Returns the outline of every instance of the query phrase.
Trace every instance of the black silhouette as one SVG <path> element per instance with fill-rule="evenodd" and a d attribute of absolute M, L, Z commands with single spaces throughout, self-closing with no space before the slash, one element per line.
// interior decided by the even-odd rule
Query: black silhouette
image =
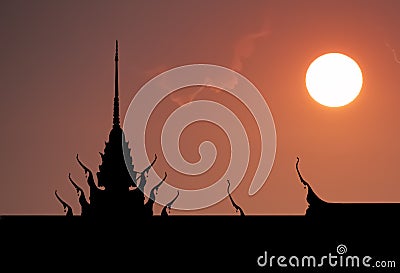
<path fill-rule="evenodd" d="M 230 200 L 233 206 L 236 210 L 236 212 L 240 211 L 240 216 L 245 216 L 245 215 L 241 207 L 236 204 L 233 199 L 230 193 L 230 183 L 229 178 L 227 181 L 228 185 L 227 190 Z"/>
<path fill-rule="evenodd" d="M 306 216 L 322 218 L 335 218 L 333 219 L 342 218 L 351 219 L 355 217 L 366 219 L 398 215 L 400 211 L 400 203 L 342 203 L 328 202 L 320 198 L 313 190 L 308 182 L 304 179 L 300 173 L 298 165 L 299 163 L 299 158 L 297 156 L 296 169 L 301 182 L 307 190 L 307 197 L 308 207 L 306 211 Z"/>
<path fill-rule="evenodd" d="M 165 180 L 167 176 L 167 173 L 165 173 L 164 178 L 156 185 L 151 189 L 150 193 L 149 198 L 145 205 L 145 215 L 148 216 L 152 216 L 153 214 L 153 207 L 155 200 L 155 195 L 158 191 L 158 190 L 161 185 Z"/>
<path fill-rule="evenodd" d="M 296 168 L 299 177 L 301 182 L 304 186 L 304 188 L 308 188 L 307 199 L 306 199 L 309 205 L 307 210 L 306 215 L 318 214 L 319 213 L 324 209 L 326 208 L 327 204 L 328 203 L 324 201 L 318 197 L 312 189 L 308 182 L 304 180 L 300 172 L 298 167 L 299 161 L 299 157 L 297 157 Z"/>
<path fill-rule="evenodd" d="M 57 193 L 57 190 L 55 190 L 55 193 L 56 197 L 63 206 L 64 210 L 65 213 L 66 211 L 66 216 L 73 216 L 73 211 L 70 205 L 69 205 L 64 201 L 61 199 Z"/>
<path fill-rule="evenodd" d="M 179 191 L 177 191 L 177 195 L 168 203 L 163 207 L 161 214 L 161 216 L 168 216 L 170 212 L 171 207 L 178 197 L 179 195 Z M 168 213 L 167 211 L 168 209 Z"/>
<path fill-rule="evenodd" d="M 113 109 L 113 123 L 112 128 L 109 134 L 109 141 L 105 143 L 104 153 L 100 153 L 102 162 L 99 166 L 99 171 L 96 173 L 97 177 L 97 185 L 91 170 L 82 162 L 77 154 L 75 158 L 84 171 L 90 191 L 89 198 L 89 202 L 86 198 L 84 191 L 74 182 L 69 173 L 69 179 L 77 191 L 81 208 L 81 216 L 99 217 L 110 216 L 120 216 L 125 217 L 151 215 L 153 214 L 153 205 L 155 201 L 155 196 L 154 194 L 165 180 L 166 174 L 162 181 L 154 187 L 150 194 L 151 195 L 146 205 L 144 194 L 149 171 L 154 165 L 157 159 L 157 154 L 151 164 L 142 171 L 135 171 L 132 162 L 131 152 L 120 124 L 119 111 L 118 60 L 118 41 L 116 41 L 115 64 L 115 89 Z M 64 205 L 63 201 L 59 199 L 62 204 Z"/>
<path fill-rule="evenodd" d="M 98 192 L 102 190 L 96 186 L 98 185 L 95 184 L 95 183 L 92 171 L 83 164 L 79 159 L 79 157 L 77 153 L 76 158 L 79 164 L 83 169 L 85 173 L 87 180 L 88 185 L 90 190 L 90 195 L 89 199 L 92 201 L 93 201 L 92 199 L 100 193 Z"/>
<path fill-rule="evenodd" d="M 151 168 L 155 163 L 157 159 L 157 155 L 155 155 L 155 157 L 151 164 L 147 167 L 141 172 L 140 173 L 136 172 L 137 173 L 141 175 L 139 175 L 140 179 L 139 186 L 138 186 L 141 191 L 144 192 L 144 189 L 147 182 L 147 177 L 148 173 Z M 137 181 L 137 178 L 136 179 Z"/>
<path fill-rule="evenodd" d="M 87 183 L 89 187 L 90 195 L 89 195 L 91 215 L 101 214 L 105 214 L 104 213 L 107 208 L 105 202 L 105 192 L 98 187 L 95 182 L 94 179 L 92 171 L 81 162 L 77 153 L 76 158 L 79 164 L 83 169 L 85 173 L 87 179 Z M 88 211 L 82 207 L 81 211 Z"/>
<path fill-rule="evenodd" d="M 130 149 L 123 130 L 120 125 L 119 109 L 118 56 L 118 41 L 116 41 L 115 62 L 115 84 L 114 91 L 112 129 L 109 134 L 109 140 L 105 144 L 104 152 L 100 152 L 101 162 L 99 166 L 99 170 L 96 174 L 97 178 L 97 184 L 93 173 L 89 167 L 81 161 L 78 154 L 75 156 L 78 163 L 84 171 L 90 192 L 87 199 L 83 189 L 75 183 L 69 173 L 69 179 L 76 190 L 81 208 L 81 212 L 80 216 L 91 217 L 118 216 L 126 217 L 137 216 L 146 216 L 153 215 L 153 207 L 155 200 L 155 194 L 166 178 L 166 173 L 162 180 L 150 191 L 150 195 L 146 203 L 145 192 L 149 172 L 158 159 L 156 154 L 151 164 L 141 171 L 135 171 Z M 162 216 L 167 216 L 173 204 L 179 195 L 179 190 L 177 194 L 164 208 L 161 213 Z M 229 191 L 230 184 L 228 179 L 228 194 L 233 206 L 241 216 L 245 215 L 242 209 L 234 201 Z"/>
<path fill-rule="evenodd" d="M 68 176 L 70 181 L 75 188 L 77 192 L 79 200 L 79 202 L 81 206 L 81 214 L 82 216 L 86 216 L 90 215 L 90 205 L 86 199 L 86 197 L 84 191 L 75 183 L 71 177 L 71 175 L 69 172 L 69 176 Z"/>

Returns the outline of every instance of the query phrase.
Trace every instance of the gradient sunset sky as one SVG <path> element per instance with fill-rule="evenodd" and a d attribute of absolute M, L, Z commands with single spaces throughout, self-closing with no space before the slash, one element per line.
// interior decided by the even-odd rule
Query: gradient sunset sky
<path fill-rule="evenodd" d="M 144 84 L 163 71 L 186 64 L 205 63 L 220 65 L 237 71 L 248 79 L 260 90 L 272 113 L 276 128 L 277 141 L 276 158 L 271 172 L 262 189 L 253 196 L 247 195 L 254 167 L 247 174 L 232 196 L 248 215 L 303 215 L 306 209 L 306 191 L 300 183 L 295 170 L 296 156 L 300 157 L 300 168 L 304 177 L 323 200 L 334 202 L 400 202 L 400 111 L 400 32 L 399 1 L 207 1 L 44 1 L 3 1 L 0 5 L 0 49 L 1 129 L 0 215 L 63 215 L 63 209 L 54 196 L 54 189 L 79 213 L 79 205 L 75 190 L 68 181 L 68 172 L 88 192 L 84 175 L 75 159 L 76 153 L 96 173 L 101 160 L 100 156 L 111 129 L 114 86 L 114 62 L 115 40 L 119 41 L 120 116 L 122 121 L 133 97 Z M 320 105 L 309 96 L 305 84 L 305 74 L 310 63 L 319 56 L 329 52 L 341 52 L 351 57 L 361 66 L 364 82 L 360 95 L 351 103 L 341 108 L 331 108 Z M 182 139 L 183 154 L 190 160 L 196 160 L 198 143 L 212 137 L 224 147 L 226 140 L 219 130 L 206 124 L 199 124 L 202 129 L 188 128 Z M 202 211 L 181 211 L 171 210 L 171 214 L 236 214 L 228 198 Z M 220 95 L 212 91 L 200 94 L 194 92 L 178 93 L 165 104 L 166 109 L 192 99 L 194 94 L 211 99 Z M 160 173 L 170 172 L 157 148 L 153 148 L 161 158 L 156 165 Z M 221 174 L 221 169 L 217 168 L 199 180 L 210 179 Z M 219 153 L 220 166 L 226 165 L 226 155 Z M 155 132 L 150 138 L 158 148 L 159 137 Z"/>

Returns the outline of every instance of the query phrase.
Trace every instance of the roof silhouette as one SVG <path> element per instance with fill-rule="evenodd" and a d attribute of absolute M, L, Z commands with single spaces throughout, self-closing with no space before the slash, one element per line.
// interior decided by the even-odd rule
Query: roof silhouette
<path fill-rule="evenodd" d="M 308 203 L 308 207 L 306 211 L 305 215 L 309 217 L 326 219 L 327 218 L 335 219 L 340 218 L 351 219 L 355 217 L 358 218 L 362 218 L 375 219 L 373 218 L 396 216 L 400 214 L 400 203 L 350 203 L 328 202 L 319 197 L 312 188 L 311 186 L 302 176 L 299 169 L 299 157 L 297 157 L 296 168 L 300 181 L 307 190 L 307 195 L 306 199 Z"/>

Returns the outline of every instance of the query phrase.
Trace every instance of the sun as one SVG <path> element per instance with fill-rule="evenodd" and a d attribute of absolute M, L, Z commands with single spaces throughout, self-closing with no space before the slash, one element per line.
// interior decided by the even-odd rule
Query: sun
<path fill-rule="evenodd" d="M 361 70 L 359 66 L 352 58 L 340 53 L 327 53 L 315 59 L 310 65 L 306 73 L 306 78 L 305 80 L 307 89 L 311 97 L 320 104 L 330 107 L 340 107 L 348 104 L 354 100 L 359 94 L 361 90 L 363 82 L 363 78 Z"/>

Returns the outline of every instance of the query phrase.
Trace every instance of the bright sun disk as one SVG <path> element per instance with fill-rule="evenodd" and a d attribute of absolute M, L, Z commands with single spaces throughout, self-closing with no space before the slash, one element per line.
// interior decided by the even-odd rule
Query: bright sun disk
<path fill-rule="evenodd" d="M 354 100 L 360 93 L 363 82 L 362 72 L 359 66 L 352 58 L 340 53 L 327 53 L 315 59 L 310 65 L 306 74 L 306 86 L 311 97 L 320 104 L 330 107 L 340 107 L 348 104 Z"/>

